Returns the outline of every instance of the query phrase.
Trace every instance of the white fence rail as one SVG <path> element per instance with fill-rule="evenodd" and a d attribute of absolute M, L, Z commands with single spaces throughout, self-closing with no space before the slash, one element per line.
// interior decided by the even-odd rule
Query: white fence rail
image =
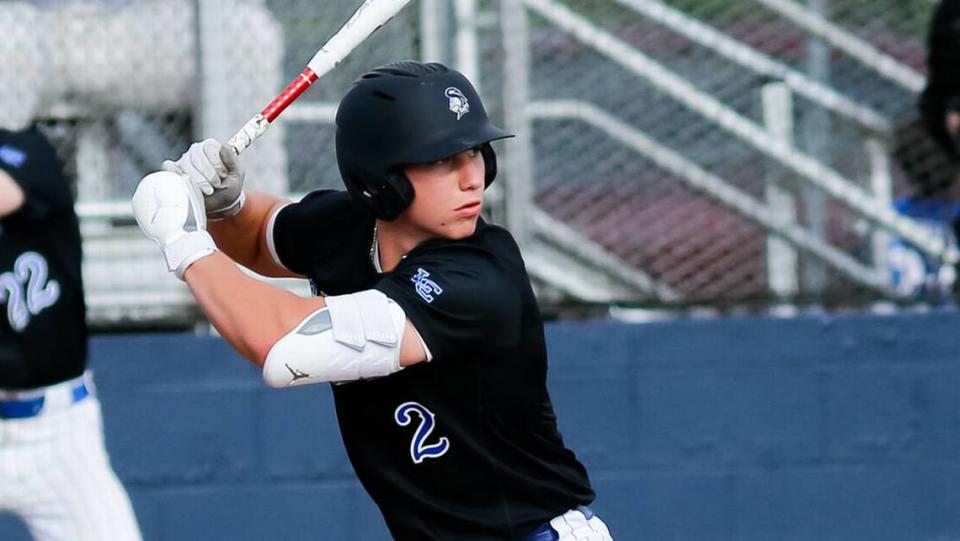
<path fill-rule="evenodd" d="M 887 253 L 893 239 L 904 240 L 932 265 L 954 266 L 960 257 L 952 238 L 894 210 L 894 202 L 904 189 L 888 151 L 897 116 L 910 108 L 924 81 L 917 52 L 925 40 L 922 25 L 902 14 L 931 12 L 890 0 L 875 0 L 898 13 L 883 17 L 852 0 L 808 1 L 768 0 L 421 0 L 381 31 L 284 113 L 266 148 L 243 157 L 251 186 L 276 193 L 340 187 L 333 149 L 336 102 L 357 75 L 374 66 L 405 58 L 443 61 L 461 69 L 475 81 L 491 114 L 517 138 L 498 145 L 502 175 L 489 194 L 489 217 L 508 226 L 520 244 L 543 299 L 562 303 L 699 304 L 764 301 L 775 304 L 806 295 L 822 301 L 853 290 L 872 299 L 904 299 L 913 294 L 892 282 Z M 285 81 L 316 48 L 318 32 L 353 11 L 355 0 L 265 2 L 241 0 L 193 0 L 195 9 L 171 9 L 192 0 L 130 2 L 202 33 L 177 44 L 179 62 L 154 62 L 153 79 L 196 85 L 201 102 L 147 109 L 112 103 L 109 95 L 52 104 L 48 116 L 67 126 L 62 151 L 77 174 L 86 259 L 84 273 L 92 321 L 106 325 L 201 321 L 187 286 L 166 273 L 155 246 L 140 235 L 129 214 L 127 198 L 136 179 L 202 136 L 224 137 L 276 91 L 273 81 Z M 244 91 L 242 103 L 229 98 L 238 85 L 222 71 L 228 66 L 249 64 L 265 75 Z M 162 61 L 166 39 L 144 48 L 154 34 L 143 31 L 128 37 Z M 785 106 L 764 105 L 761 89 L 783 83 Z M 243 14 L 218 36 L 217 14 L 235 8 Z M 261 50 L 242 27 L 246 20 L 269 40 Z M 815 266 L 826 270 L 820 287 L 803 272 Z M 90 71 L 83 81 L 114 81 L 119 76 Z M 277 283 L 306 295 L 304 281 Z M 124 7 L 112 6 L 107 20 L 122 20 Z M 237 48 L 226 46 L 237 33 L 245 37 Z M 122 34 L 125 26 L 112 24 L 109 32 Z M 189 63 L 182 53 L 196 44 Z M 109 69 L 99 60 L 90 70 Z M 0 1 L 0 10 L 18 3 Z"/>

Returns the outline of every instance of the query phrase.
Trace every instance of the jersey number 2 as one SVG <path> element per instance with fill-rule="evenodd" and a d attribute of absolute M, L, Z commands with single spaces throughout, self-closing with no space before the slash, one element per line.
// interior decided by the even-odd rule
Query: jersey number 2
<path fill-rule="evenodd" d="M 427 408 L 416 402 L 406 402 L 398 407 L 395 411 L 395 421 L 402 426 L 409 426 L 413 420 L 410 413 L 416 412 L 421 419 L 410 445 L 410 452 L 413 462 L 418 464 L 427 458 L 436 458 L 445 454 L 449 448 L 449 440 L 445 437 L 441 437 L 438 442 L 430 444 L 426 442 L 432 432 L 435 425 L 435 415 Z"/>

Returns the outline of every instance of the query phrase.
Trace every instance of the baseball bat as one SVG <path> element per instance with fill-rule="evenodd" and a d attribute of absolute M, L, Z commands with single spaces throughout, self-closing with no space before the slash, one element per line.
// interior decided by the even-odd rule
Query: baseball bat
<path fill-rule="evenodd" d="M 322 46 L 308 63 L 305 69 L 277 96 L 259 113 L 251 118 L 228 142 L 238 156 L 266 131 L 272 121 L 318 79 L 333 69 L 357 46 L 404 8 L 411 0 L 365 0 L 333 36 Z"/>

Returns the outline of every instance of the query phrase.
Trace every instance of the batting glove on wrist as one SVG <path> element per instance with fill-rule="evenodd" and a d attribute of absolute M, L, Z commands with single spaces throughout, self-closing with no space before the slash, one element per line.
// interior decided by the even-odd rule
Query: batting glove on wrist
<path fill-rule="evenodd" d="M 187 176 L 163 171 L 149 174 L 141 180 L 133 196 L 132 203 L 134 217 L 146 236 L 158 243 L 164 256 L 168 270 L 175 273 L 182 281 L 184 273 L 190 265 L 201 258 L 213 253 L 217 249 L 213 239 L 205 229 L 206 219 L 203 209 L 202 195 Z"/>
<path fill-rule="evenodd" d="M 166 171 L 186 175 L 190 180 L 203 194 L 206 216 L 212 221 L 219 220 L 236 214 L 242 209 L 245 199 L 243 188 L 245 174 L 239 165 L 235 154 L 231 148 L 222 145 L 213 138 L 192 144 L 184 154 L 176 161 L 165 161 L 162 168 Z"/>

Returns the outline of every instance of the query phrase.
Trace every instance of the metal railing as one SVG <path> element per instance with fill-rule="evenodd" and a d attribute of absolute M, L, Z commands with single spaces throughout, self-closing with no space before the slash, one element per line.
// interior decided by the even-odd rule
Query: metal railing
<path fill-rule="evenodd" d="M 833 47 L 845 53 L 882 76 L 916 94 L 924 89 L 925 77 L 866 42 L 827 20 L 820 15 L 805 8 L 793 0 L 755 0 L 760 4 L 776 12 L 810 33 L 824 40 Z"/>
<path fill-rule="evenodd" d="M 903 239 L 934 260 L 954 264 L 960 255 L 949 240 L 893 210 L 894 175 L 888 149 L 896 108 L 889 97 L 908 99 L 923 86 L 923 76 L 863 37 L 798 2 L 780 0 L 420 0 L 407 13 L 407 28 L 395 21 L 378 36 L 387 45 L 358 49 L 354 66 L 342 67 L 284 113 L 264 160 L 246 156 L 252 186 L 278 192 L 339 186 L 331 146 L 337 98 L 357 74 L 402 54 L 452 63 L 475 81 L 490 112 L 517 138 L 499 146 L 502 177 L 490 190 L 488 215 L 509 227 L 522 248 L 528 269 L 545 298 L 574 302 L 667 305 L 736 301 L 715 287 L 707 297 L 686 282 L 708 283 L 714 274 L 732 271 L 751 281 L 746 294 L 776 303 L 802 293 L 801 266 L 822 265 L 841 289 L 852 284 L 876 298 L 898 298 L 885 259 L 892 238 Z M 177 72 L 178 77 L 194 77 L 201 88 L 201 104 L 185 104 L 176 117 L 124 115 L 106 118 L 96 107 L 68 117 L 82 120 L 71 156 L 80 178 L 80 204 L 86 249 L 85 274 L 92 317 L 96 321 L 196 321 L 200 318 L 187 287 L 164 271 L 157 249 L 135 229 L 125 199 L 136 177 L 198 136 L 216 136 L 236 128 L 233 116 L 248 106 L 226 103 L 234 83 L 222 76 L 221 55 L 255 54 L 230 52 L 228 35 L 216 36 L 216 10 L 228 6 L 215 0 L 196 12 L 196 73 Z M 697 269 L 696 253 L 650 252 L 631 241 L 633 222 L 605 222 L 601 211 L 586 210 L 595 185 L 617 186 L 598 203 L 612 209 L 618 197 L 634 201 L 617 211 L 651 220 L 684 220 L 667 207 L 675 202 L 708 201 L 690 222 L 730 217 L 747 226 L 731 243 L 754 246 L 740 254 L 726 254 L 711 268 Z M 259 3 L 247 15 L 269 34 L 269 77 L 301 64 L 298 50 L 316 46 L 316 29 L 300 19 L 349 12 L 353 0 L 337 0 L 319 7 L 309 2 Z M 785 24 L 808 44 L 840 53 L 839 75 L 871 73 L 871 83 L 881 88 L 876 98 L 866 99 L 855 90 L 866 84 L 841 78 L 840 85 L 804 63 L 796 43 L 758 41 L 757 29 L 783 30 Z M 822 114 L 831 120 L 815 129 L 843 131 L 843 149 L 856 163 L 838 162 L 803 138 L 806 118 Z M 808 213 L 841 213 L 846 230 L 836 234 Z M 686 279 L 662 272 L 672 261 L 694 270 Z M 699 243 L 723 238 L 724 232 L 696 232 Z M 243 99 L 259 105 L 269 84 Z M 553 192 L 584 198 L 565 205 Z M 634 91 L 652 105 L 627 103 Z M 826 196 L 822 202 L 801 197 L 810 191 Z M 745 24 L 738 15 L 755 12 L 758 16 Z M 169 17 L 191 22 L 181 9 Z M 301 282 L 281 286 L 306 292 Z M 719 140 L 714 149 L 700 140 Z"/>

